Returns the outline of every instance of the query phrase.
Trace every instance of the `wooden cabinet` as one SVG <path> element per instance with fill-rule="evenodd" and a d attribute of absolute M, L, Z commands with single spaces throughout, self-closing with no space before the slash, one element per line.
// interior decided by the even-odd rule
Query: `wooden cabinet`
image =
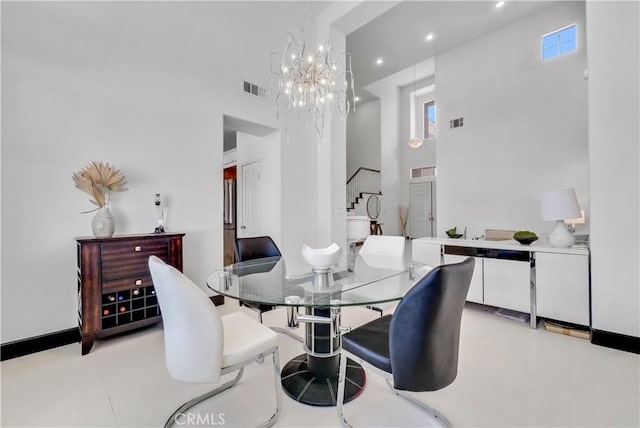
<path fill-rule="evenodd" d="M 93 345 L 94 340 L 155 323 L 161 321 L 160 311 L 148 266 L 148 258 L 154 255 L 182 271 L 182 238 L 184 234 L 165 233 L 161 234 L 129 235 L 107 238 L 77 238 L 78 308 L 79 325 L 82 339 L 82 355 L 87 354 Z"/>

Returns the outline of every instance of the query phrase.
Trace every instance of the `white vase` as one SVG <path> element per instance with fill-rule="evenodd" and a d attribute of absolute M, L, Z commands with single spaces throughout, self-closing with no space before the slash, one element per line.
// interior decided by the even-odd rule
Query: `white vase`
<path fill-rule="evenodd" d="M 114 219 L 110 211 L 108 205 L 98 209 L 92 220 L 91 226 L 93 234 L 97 237 L 110 237 L 114 234 L 115 228 L 115 224 Z"/>

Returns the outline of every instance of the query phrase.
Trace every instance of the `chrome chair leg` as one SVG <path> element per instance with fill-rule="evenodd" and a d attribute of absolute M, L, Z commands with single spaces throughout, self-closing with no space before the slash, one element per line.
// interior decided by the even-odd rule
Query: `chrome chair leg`
<path fill-rule="evenodd" d="M 424 410 L 428 413 L 441 425 L 445 427 L 451 427 L 451 424 L 444 415 L 411 395 L 407 392 L 395 389 L 390 380 L 391 379 L 385 378 L 386 383 L 393 392 L 400 397 L 408 401 Z"/>
<path fill-rule="evenodd" d="M 346 377 L 347 356 L 343 351 L 340 355 L 340 361 L 338 381 L 338 387 L 336 408 L 338 417 L 343 427 L 351 428 L 351 426 L 345 417 L 343 411 Z"/>
<path fill-rule="evenodd" d="M 260 428 L 267 428 L 273 426 L 279 417 L 282 406 L 283 398 L 281 385 L 280 380 L 280 370 L 279 353 L 277 348 L 272 354 L 273 362 L 274 376 L 276 392 L 276 411 L 269 419 L 258 426 Z"/>
<path fill-rule="evenodd" d="M 280 327 L 269 327 L 275 332 L 284 334 L 296 340 L 301 343 L 304 343 L 304 339 L 298 335 L 297 335 L 288 329 Z"/>
<path fill-rule="evenodd" d="M 229 381 L 218 387 L 213 390 L 187 401 L 182 405 L 169 417 L 164 426 L 164 428 L 168 428 L 175 422 L 177 422 L 176 419 L 187 410 L 199 403 L 217 394 L 230 388 L 235 385 L 239 381 L 243 374 L 245 368 L 240 368 L 237 375 L 233 380 Z"/>

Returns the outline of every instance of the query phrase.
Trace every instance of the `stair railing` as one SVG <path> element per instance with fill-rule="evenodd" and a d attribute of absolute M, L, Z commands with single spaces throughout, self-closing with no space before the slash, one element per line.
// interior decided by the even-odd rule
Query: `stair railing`
<path fill-rule="evenodd" d="M 347 209 L 352 209 L 354 204 L 358 203 L 358 200 L 363 197 L 363 194 L 380 194 L 381 190 L 381 186 L 380 171 L 370 168 L 360 167 L 347 181 L 346 197 Z"/>

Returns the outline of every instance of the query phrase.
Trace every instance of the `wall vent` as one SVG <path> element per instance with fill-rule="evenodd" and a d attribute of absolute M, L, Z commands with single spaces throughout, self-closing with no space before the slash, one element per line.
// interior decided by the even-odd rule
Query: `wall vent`
<path fill-rule="evenodd" d="M 243 92 L 253 95 L 258 96 L 263 98 L 266 97 L 266 89 L 256 84 L 250 82 L 244 81 L 243 82 Z"/>

